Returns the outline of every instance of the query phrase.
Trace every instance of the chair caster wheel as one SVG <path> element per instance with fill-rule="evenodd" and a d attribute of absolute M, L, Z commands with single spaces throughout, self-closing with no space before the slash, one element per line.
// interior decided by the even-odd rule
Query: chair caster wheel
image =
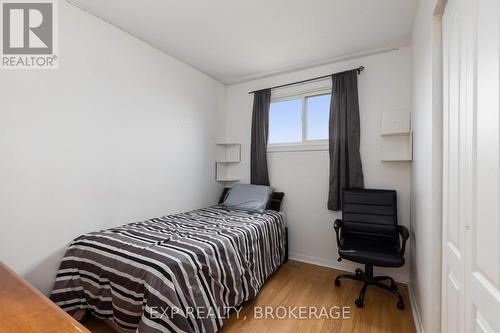
<path fill-rule="evenodd" d="M 336 287 L 340 287 L 341 283 L 340 285 L 340 280 L 336 279 L 335 279 L 334 283 Z"/>
<path fill-rule="evenodd" d="M 397 304 L 396 303 L 398 309 L 403 310 L 405 309 L 405 306 L 403 302 L 402 301 L 398 301 Z"/>
<path fill-rule="evenodd" d="M 355 274 L 358 276 L 362 274 L 364 272 L 359 268 L 358 268 L 355 270 Z"/>
<path fill-rule="evenodd" d="M 358 308 L 363 308 L 364 304 L 364 301 L 359 299 L 357 299 L 356 298 L 355 303 Z"/>

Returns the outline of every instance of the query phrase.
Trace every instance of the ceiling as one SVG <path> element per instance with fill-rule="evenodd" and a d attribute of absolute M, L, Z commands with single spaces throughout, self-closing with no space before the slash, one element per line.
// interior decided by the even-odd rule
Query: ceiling
<path fill-rule="evenodd" d="M 265 76 L 331 62 L 348 57 L 373 53 L 408 45 L 418 0 L 140 0 L 69 0 L 74 4 L 145 41 L 166 53 L 226 84 L 240 82 Z"/>

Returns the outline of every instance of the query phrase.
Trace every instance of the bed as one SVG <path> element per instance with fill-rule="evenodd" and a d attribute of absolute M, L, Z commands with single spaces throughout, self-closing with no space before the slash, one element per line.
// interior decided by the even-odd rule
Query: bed
<path fill-rule="evenodd" d="M 60 265 L 51 297 L 54 302 L 67 312 L 86 309 L 99 318 L 110 320 L 121 329 L 132 329 L 141 333 L 164 332 L 216 332 L 222 327 L 224 318 L 244 302 L 254 298 L 268 277 L 287 259 L 287 244 L 284 215 L 278 212 L 283 193 L 273 193 L 263 214 L 232 209 L 218 205 L 183 213 L 160 217 L 83 235 L 71 242 Z M 221 201 L 226 193 L 225 188 Z"/>

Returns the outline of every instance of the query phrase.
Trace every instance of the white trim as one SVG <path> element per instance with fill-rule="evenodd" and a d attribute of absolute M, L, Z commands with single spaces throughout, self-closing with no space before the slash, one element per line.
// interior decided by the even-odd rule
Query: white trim
<path fill-rule="evenodd" d="M 313 81 L 313 83 L 319 82 L 316 86 L 312 86 L 312 82 L 301 84 L 297 86 L 292 87 L 276 88 L 272 91 L 271 103 L 276 102 L 280 102 L 292 100 L 297 99 L 304 99 L 310 97 L 325 95 L 330 95 L 332 90 L 331 87 L 331 80 L 327 81 L 326 82 L 324 78 L 320 81 Z"/>
<path fill-rule="evenodd" d="M 328 151 L 329 149 L 328 140 L 310 140 L 305 142 L 289 143 L 272 144 L 268 144 L 267 149 L 267 153 L 285 152 L 308 151 Z"/>
<path fill-rule="evenodd" d="M 306 142 L 308 129 L 307 130 L 308 124 L 308 118 L 307 120 L 308 114 L 307 107 L 307 103 L 306 101 L 307 97 L 303 96 L 301 100 L 302 108 L 301 120 L 302 132 L 302 143 Z"/>
<path fill-rule="evenodd" d="M 412 315 L 413 317 L 416 330 L 417 333 L 424 333 L 424 330 L 420 314 L 415 297 L 411 284 L 408 284 L 408 290 L 411 307 L 412 311 Z"/>
<path fill-rule="evenodd" d="M 337 262 L 339 261 L 335 260 L 305 255 L 289 252 L 289 259 L 316 265 L 350 272 L 354 272 L 356 268 L 363 268 L 363 265 L 354 263 L 347 261 Z M 394 271 L 387 271 L 382 268 L 377 268 L 377 275 L 389 275 L 393 277 L 396 281 L 409 285 L 408 281 L 408 277 L 406 277 L 402 274 L 395 273 Z"/>

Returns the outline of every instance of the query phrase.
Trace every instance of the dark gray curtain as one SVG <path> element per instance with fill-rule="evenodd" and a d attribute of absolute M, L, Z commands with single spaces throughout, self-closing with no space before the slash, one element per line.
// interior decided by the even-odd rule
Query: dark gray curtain
<path fill-rule="evenodd" d="M 364 182 L 359 148 L 360 146 L 360 125 L 357 78 L 358 74 L 357 70 L 352 70 L 332 75 L 332 89 L 329 122 L 329 145 L 330 167 L 329 188 L 328 209 L 336 211 L 342 209 L 342 192 L 343 188 L 364 187 Z"/>
<path fill-rule="evenodd" d="M 254 93 L 253 112 L 252 118 L 251 141 L 251 184 L 262 185 L 270 185 L 269 181 L 267 161 L 267 149 L 268 131 L 269 113 L 271 97 L 271 89 L 264 89 Z"/>

